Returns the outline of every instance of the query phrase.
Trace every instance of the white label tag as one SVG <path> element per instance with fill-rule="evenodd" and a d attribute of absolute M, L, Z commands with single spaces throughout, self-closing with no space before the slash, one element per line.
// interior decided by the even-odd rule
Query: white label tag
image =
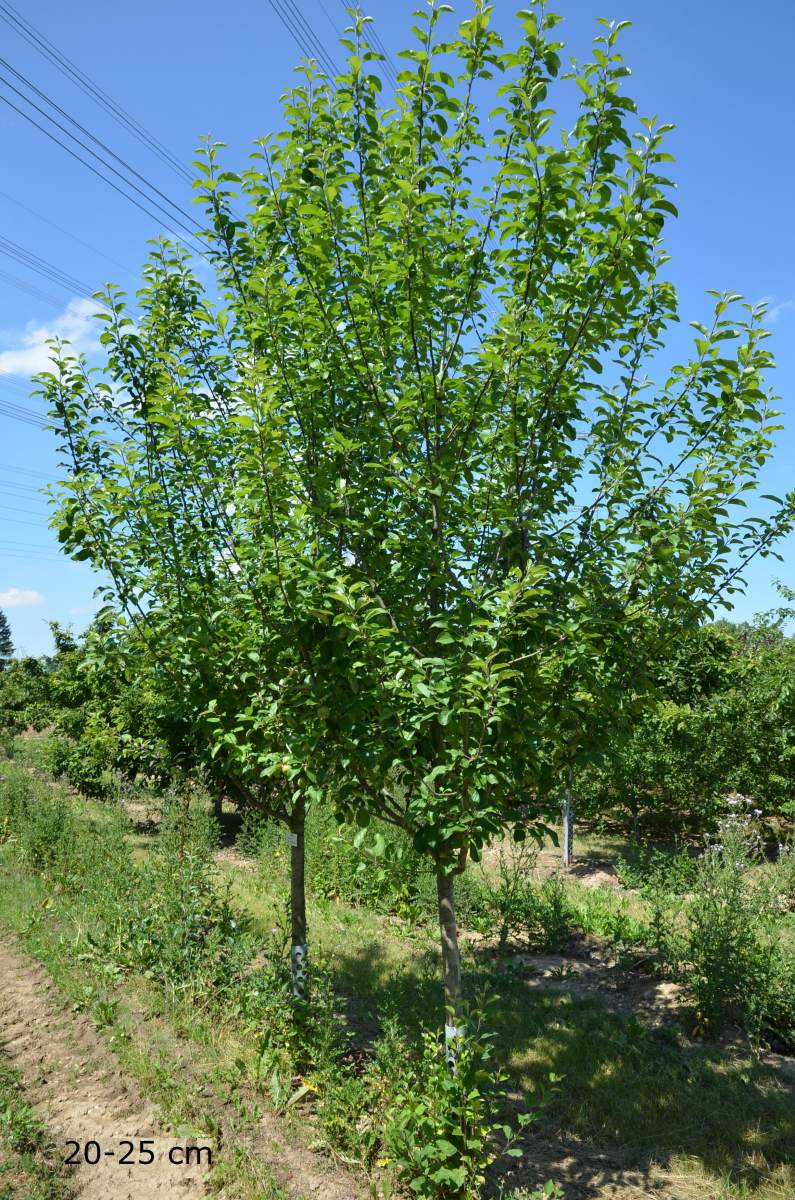
<path fill-rule="evenodd" d="M 287 831 L 286 836 L 286 842 L 288 846 L 293 847 L 297 847 L 298 843 L 298 835 L 291 831 Z"/>

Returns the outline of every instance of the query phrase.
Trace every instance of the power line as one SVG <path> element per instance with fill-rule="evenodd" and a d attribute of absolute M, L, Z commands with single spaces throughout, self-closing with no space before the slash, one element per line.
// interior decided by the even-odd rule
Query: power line
<path fill-rule="evenodd" d="M 33 409 L 20 405 L 15 402 L 0 397 L 0 404 L 7 406 L 10 410 L 14 410 L 21 414 L 37 420 L 43 420 L 43 417 Z"/>
<path fill-rule="evenodd" d="M 185 180 L 192 183 L 192 173 L 162 142 L 97 84 L 28 21 L 9 3 L 0 1 L 0 17 L 20 36 L 31 45 L 136 139 Z"/>
<path fill-rule="evenodd" d="M 53 564 L 67 561 L 66 557 L 59 555 L 54 555 L 50 557 L 38 556 L 29 552 L 15 551 L 7 551 L 0 548 L 0 559 L 6 560 L 7 559 L 24 561 L 42 565 Z"/>
<path fill-rule="evenodd" d="M 0 383 L 4 389 L 11 388 L 25 395 L 26 399 L 30 398 L 32 381 L 31 379 L 27 384 L 20 383 L 17 379 L 13 378 L 11 374 L 0 371 Z"/>
<path fill-rule="evenodd" d="M 121 162 L 127 172 L 140 178 L 155 195 L 151 195 L 115 167 L 84 141 L 34 101 L 5 77 L 0 75 L 2 84 L 74 142 L 112 174 L 127 188 L 131 188 L 148 204 L 155 208 L 169 221 L 182 230 L 182 234 L 177 234 L 173 229 L 169 230 L 184 241 L 184 234 L 198 242 L 193 228 L 158 201 L 155 196 L 163 196 L 162 192 L 111 151 L 107 151 L 111 156 Z M 3 101 L 100 178 L 153 219 L 161 220 L 146 209 L 131 195 L 120 187 L 79 154 L 7 97 L 0 95 Z M 190 215 L 166 197 L 166 201 L 177 213 L 183 213 L 191 221 Z M 58 111 L 62 111 L 53 101 L 45 97 L 47 103 Z M 39 93 L 37 88 L 21 77 L 29 89 Z M 19 78 L 19 72 L 13 72 Z M 94 138 L 99 144 L 104 145 Z"/>
<path fill-rule="evenodd" d="M 27 541 L 16 541 L 12 539 L 1 539 L 0 545 L 17 549 L 27 549 L 35 553 L 55 553 L 51 547 L 41 546 L 33 546 Z"/>
<path fill-rule="evenodd" d="M 338 37 L 340 32 L 334 22 L 323 0 L 317 0 L 318 5 L 325 16 L 334 33 L 335 37 Z"/>
<path fill-rule="evenodd" d="M 42 490 L 34 483 L 16 479 L 11 480 L 0 477 L 0 489 L 10 488 L 12 487 L 26 490 L 32 492 L 39 492 Z"/>
<path fill-rule="evenodd" d="M 6 255 L 16 262 L 39 274 L 70 291 L 79 293 L 87 298 L 91 298 L 92 289 L 89 285 L 64 271 L 45 259 L 35 254 L 12 240 L 0 235 L 0 252 Z"/>
<path fill-rule="evenodd" d="M 370 23 L 367 28 L 367 36 L 374 46 L 383 56 L 383 68 L 386 74 L 392 78 L 388 81 L 397 89 L 399 83 L 397 73 L 389 53 L 377 32 L 374 23 Z M 336 28 L 323 0 L 316 0 L 325 14 L 337 37 L 341 34 Z M 347 0 L 341 0 L 342 7 L 347 17 L 348 4 Z"/>
<path fill-rule="evenodd" d="M 0 503 L 0 509 L 7 511 L 18 513 L 22 513 L 28 516 L 36 516 L 37 514 L 28 509 L 18 507 L 11 505 L 11 506 Z"/>
<path fill-rule="evenodd" d="M 291 35 L 302 55 L 308 58 L 315 58 L 332 81 L 338 72 L 333 60 L 327 55 L 320 40 L 316 41 L 314 32 L 293 4 L 292 11 L 296 12 L 303 25 L 303 33 L 301 24 L 296 21 L 290 10 L 281 9 L 274 0 L 268 0 L 270 6 L 281 22 Z M 285 0 L 289 5 L 293 0 Z M 307 44 L 311 52 L 307 53 Z"/>
<path fill-rule="evenodd" d="M 50 475 L 43 475 L 37 471 L 27 468 L 18 466 L 3 462 L 0 462 L 0 469 L 14 472 L 37 479 L 55 482 L 55 477 Z"/>
<path fill-rule="evenodd" d="M 5 398 L 0 392 L 0 403 L 10 404 L 19 407 L 18 401 Z M 27 389 L 25 396 L 26 399 L 31 399 L 31 390 Z M 32 408 L 26 409 L 32 414 L 36 415 L 36 410 Z M 4 377 L 0 376 L 0 382 L 1 384 Z M 42 416 L 40 412 L 37 415 Z"/>
<path fill-rule="evenodd" d="M 0 400 L 0 414 L 42 429 L 46 427 L 48 422 L 33 410 L 4 400 Z"/>
<path fill-rule="evenodd" d="M 31 495 L 18 493 L 11 491 L 7 492 L 3 489 L 0 489 L 0 501 L 5 503 L 9 500 L 13 502 L 19 500 L 40 506 L 30 510 L 29 515 L 36 517 L 45 517 L 49 510 L 49 502 L 40 497 L 36 497 Z"/>
<path fill-rule="evenodd" d="M 134 205 L 150 219 L 158 222 L 159 218 L 152 213 L 142 204 L 109 179 L 83 158 L 18 106 L 0 93 L 0 100 L 10 107 L 73 157 L 84 165 L 94 174 L 105 182 L 124 198 Z M 168 230 L 180 241 L 184 240 L 171 229 Z"/>
<path fill-rule="evenodd" d="M 123 158 L 115 153 L 103 140 L 99 138 L 16 68 L 4 58 L 0 57 L 0 63 L 21 83 L 63 117 L 132 175 L 139 179 L 142 183 L 191 223 L 193 216 L 133 167 Z M 91 153 L 90 148 L 83 146 Z M 76 136 L 65 131 L 70 136 Z"/>
<path fill-rule="evenodd" d="M 0 197 L 22 209 L 35 218 L 48 225 L 60 233 L 68 237 L 93 253 L 118 267 L 126 273 L 137 277 L 137 273 L 114 258 L 72 232 L 53 221 L 48 217 L 8 193 L 0 190 Z"/>
<path fill-rule="evenodd" d="M 283 3 L 289 7 L 300 27 L 310 39 L 310 44 L 314 42 L 331 68 L 332 76 L 336 76 L 339 72 L 333 53 L 328 50 L 325 44 L 308 20 L 304 16 L 296 0 L 283 0 Z"/>
<path fill-rule="evenodd" d="M 29 546 L 23 542 L 0 542 L 0 557 L 23 557 L 42 562 L 53 562 L 58 561 L 63 557 L 56 552 L 43 550 Z"/>
<path fill-rule="evenodd" d="M 36 487 L 32 485 L 27 485 L 20 484 L 15 481 L 6 482 L 0 479 L 0 495 L 9 496 L 13 498 L 20 498 L 28 500 L 33 503 L 42 504 L 46 505 L 48 503 L 42 493 L 42 489 Z"/>
<path fill-rule="evenodd" d="M 38 299 L 59 309 L 63 307 L 63 301 L 37 288 L 33 285 L 13 275 L 0 270 L 0 280 Z"/>

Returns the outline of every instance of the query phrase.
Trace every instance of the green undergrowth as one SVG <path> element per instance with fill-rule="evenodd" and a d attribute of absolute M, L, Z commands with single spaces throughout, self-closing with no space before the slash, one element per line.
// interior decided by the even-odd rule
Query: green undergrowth
<path fill-rule="evenodd" d="M 93 821 L 90 804 L 78 803 L 15 769 L 3 786 L 4 858 L 13 866 L 39 875 L 47 894 L 22 927 L 29 944 L 37 924 L 46 924 L 48 909 L 57 909 L 63 946 L 93 977 L 113 987 L 140 978 L 154 989 L 170 1012 L 233 1024 L 255 1049 L 254 1061 L 240 1061 L 257 1093 L 279 1112 L 302 1108 L 329 1149 L 369 1177 L 385 1170 L 412 1187 L 416 1195 L 440 1200 L 475 1195 L 491 1162 L 510 1147 L 512 1133 L 502 1118 L 495 1138 L 494 1118 L 506 1107 L 506 1078 L 499 1067 L 488 1065 L 492 1052 L 489 1037 L 480 1037 L 475 1013 L 454 1075 L 433 1068 L 444 1061 L 430 1036 L 407 1032 L 396 1019 L 386 1020 L 366 1059 L 358 1056 L 321 956 L 315 962 L 311 1003 L 300 1006 L 292 999 L 285 933 L 277 926 L 266 935 L 233 900 L 214 867 L 214 829 L 203 807 L 179 797 L 166 806 L 153 850 L 140 862 L 131 854 L 123 812 L 105 810 Z M 116 1016 L 112 998 L 84 996 L 97 1023 L 111 1025 Z M 527 1111 L 515 1115 L 517 1130 L 530 1119 Z"/>
<path fill-rule="evenodd" d="M 562 1080 L 551 1096 L 538 1136 L 547 1155 L 549 1138 L 573 1137 L 583 1150 L 622 1155 L 628 1174 L 659 1162 L 688 1178 L 725 1179 L 726 1200 L 745 1195 L 744 1172 L 756 1180 L 751 1193 L 770 1200 L 788 1199 L 795 1185 L 795 1133 L 790 1115 L 795 1091 L 750 1053 L 727 1052 L 718 1045 L 690 1043 L 670 1028 L 651 1028 L 634 1019 L 611 1014 L 598 1000 L 527 988 L 526 971 L 514 969 L 514 959 L 485 956 L 468 943 L 464 964 L 470 987 L 489 986 L 500 995 L 490 1017 L 501 1055 L 519 1093 L 536 1094 L 554 1074 Z M 322 944 L 338 988 L 363 1039 L 375 1028 L 374 1015 L 391 1006 L 406 1027 L 423 1020 L 436 998 L 436 948 L 427 929 L 412 931 L 339 903 L 316 902 L 311 907 L 311 924 Z M 250 911 L 260 928 L 266 929 L 279 909 L 279 894 L 265 878 L 236 872 L 233 886 L 236 903 Z"/>
<path fill-rule="evenodd" d="M 795 962 L 789 938 L 790 913 L 795 906 L 795 855 L 783 846 L 776 865 L 763 864 L 752 819 L 728 815 L 721 823 L 725 845 L 714 842 L 701 856 L 688 849 L 639 848 L 617 861 L 619 879 L 632 890 L 577 885 L 558 873 L 542 877 L 535 871 L 537 852 L 524 846 L 503 846 L 487 866 L 472 863 L 456 881 L 459 923 L 503 952 L 511 948 L 544 953 L 566 951 L 586 936 L 600 939 L 610 959 L 627 968 L 642 968 L 681 983 L 696 1015 L 691 1023 L 711 1034 L 720 1034 L 727 1025 L 737 1024 L 757 1043 L 784 1050 L 795 1048 Z M 399 917 L 413 929 L 428 929 L 435 938 L 435 882 L 426 861 L 412 849 L 404 836 L 377 822 L 367 830 L 339 829 L 329 809 L 317 806 L 310 816 L 307 835 L 307 875 L 316 900 L 362 909 L 361 923 L 369 923 L 368 913 Z M 273 824 L 249 817 L 243 827 L 239 847 L 258 858 L 265 878 L 286 880 L 288 864 L 281 831 Z"/>
<path fill-rule="evenodd" d="M 482 1040 L 474 1039 L 478 1085 L 474 1110 L 460 1089 L 446 1098 L 434 1071 L 439 1058 L 435 1040 L 415 1033 L 434 1019 L 438 991 L 435 937 L 429 922 L 371 910 L 325 895 L 309 900 L 316 972 L 311 1011 L 296 1025 L 284 951 L 284 900 L 278 843 L 264 872 L 214 864 L 215 831 L 205 812 L 170 803 L 160 829 L 138 835 L 135 855 L 129 827 L 118 809 L 63 798 L 62 791 L 27 779 L 38 800 L 23 813 L 23 801 L 6 825 L 0 874 L 2 920 L 19 930 L 52 971 L 91 981 L 92 994 L 77 999 L 117 1038 L 124 1063 L 164 1104 L 175 1073 L 166 1055 L 146 1051 L 134 1026 L 119 1034 L 125 996 L 134 992 L 144 1006 L 148 1031 L 160 1018 L 211 1061 L 217 1095 L 245 1110 L 264 1105 L 296 1124 L 377 1188 L 422 1179 L 428 1196 L 462 1195 L 455 1169 L 463 1165 L 471 1192 L 488 1158 L 513 1135 L 500 1132 L 498 1147 L 491 1140 L 495 1118 L 520 1132 L 520 1156 L 498 1176 L 517 1197 L 531 1194 L 541 1180 L 526 1178 L 539 1148 L 546 1163 L 559 1135 L 577 1142 L 583 1155 L 617 1155 L 629 1173 L 659 1165 L 678 1177 L 724 1188 L 725 1199 L 784 1200 L 795 1189 L 792 1089 L 751 1054 L 684 1042 L 678 1034 L 610 1013 L 597 1001 L 527 986 L 527 970 L 510 954 L 497 954 L 484 939 L 465 940 L 465 965 L 471 1003 L 491 994 Z M 623 897 L 593 899 L 566 883 L 564 899 L 576 922 L 616 922 Z M 201 1092 L 188 1088 L 168 1120 L 201 1124 Z M 519 1131 L 518 1113 L 534 1113 L 541 1098 L 546 1101 L 540 1123 Z M 566 1187 L 571 1167 L 549 1168 Z M 474 1148 L 480 1165 L 466 1166 L 464 1152 Z M 408 1099 L 424 1108 L 407 1122 Z M 436 1137 L 414 1136 L 428 1120 Z M 47 813 L 47 797 L 68 812 Z M 462 1133 L 481 1148 L 455 1143 Z M 493 1090 L 482 1111 L 477 1097 Z M 2 801 L 9 816 L 8 785 Z"/>

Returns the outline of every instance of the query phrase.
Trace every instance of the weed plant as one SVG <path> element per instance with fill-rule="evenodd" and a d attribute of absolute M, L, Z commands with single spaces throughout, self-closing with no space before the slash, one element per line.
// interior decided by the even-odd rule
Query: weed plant
<path fill-rule="evenodd" d="M 471 1013 L 469 1022 L 471 1034 L 457 1043 L 454 1072 L 450 1070 L 440 1050 L 437 1033 L 425 1031 L 418 1052 L 402 1054 L 395 1088 L 386 1109 L 384 1141 L 386 1151 L 414 1192 L 422 1200 L 466 1200 L 480 1195 L 488 1167 L 502 1152 L 493 1129 L 493 1114 L 504 1108 L 506 1075 L 493 1065 L 493 1039 L 479 1027 L 478 1013 Z M 507 1143 L 506 1154 L 521 1152 L 511 1146 L 514 1130 L 505 1123 L 498 1131 Z M 519 1116 L 520 1130 L 531 1121 L 528 1113 Z"/>
<path fill-rule="evenodd" d="M 55 1160 L 44 1129 L 40 1121 L 25 1099 L 19 1076 L 10 1063 L 0 1057 L 0 1200 L 12 1200 L 16 1197 L 26 1200 L 68 1200 L 74 1194 L 65 1176 L 63 1165 Z"/>
<path fill-rule="evenodd" d="M 637 890 L 644 896 L 664 894 L 675 896 L 680 896 L 691 891 L 698 873 L 698 859 L 685 848 L 664 850 L 657 847 L 639 845 L 630 859 L 620 855 L 616 863 L 616 870 L 620 881 L 624 887 Z"/>
<path fill-rule="evenodd" d="M 540 881 L 532 875 L 538 853 L 523 845 L 509 850 L 500 849 L 497 860 L 497 871 L 492 875 L 484 871 L 480 873 L 481 913 L 476 915 L 476 927 L 483 933 L 496 933 L 499 950 L 504 951 L 510 942 L 517 942 L 527 949 L 549 952 L 561 950 L 572 936 L 574 915 L 563 880 L 557 874 Z"/>

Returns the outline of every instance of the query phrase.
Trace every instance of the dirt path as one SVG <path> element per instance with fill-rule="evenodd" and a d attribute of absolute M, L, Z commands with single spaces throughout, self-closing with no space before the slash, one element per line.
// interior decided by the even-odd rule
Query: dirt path
<path fill-rule="evenodd" d="M 172 1164 L 168 1152 L 183 1153 L 187 1141 L 165 1137 L 152 1107 L 123 1075 L 113 1054 L 86 1018 L 59 1006 L 54 986 L 40 966 L 21 955 L 8 939 L 0 938 L 0 1048 L 21 1074 L 26 1098 L 41 1118 L 54 1142 L 54 1156 L 61 1161 L 74 1149 L 66 1141 L 97 1142 L 102 1153 L 96 1166 L 81 1160 L 70 1179 L 78 1200 L 162 1200 L 166 1197 L 187 1200 L 206 1196 L 207 1166 Z M 126 1141 L 134 1143 L 136 1160 L 141 1139 L 151 1139 L 152 1164 L 121 1164 Z M 200 1145 L 210 1145 L 210 1139 L 201 1139 Z"/>
<path fill-rule="evenodd" d="M 77 1200 L 191 1200 L 209 1195 L 205 1185 L 209 1172 L 205 1164 L 175 1165 L 168 1158 L 172 1149 L 181 1157 L 191 1139 L 165 1137 L 153 1106 L 143 1098 L 135 1083 L 121 1070 L 115 1056 L 88 1019 L 64 1007 L 53 982 L 41 966 L 23 954 L 10 937 L 0 935 L 0 1049 L 21 1074 L 26 1100 L 44 1122 L 54 1147 L 53 1157 L 61 1162 L 72 1149 L 66 1141 L 97 1142 L 102 1150 L 114 1150 L 113 1156 L 102 1155 L 96 1166 L 80 1161 L 70 1179 Z M 204 1097 L 221 1133 L 261 1159 L 291 1200 L 355 1200 L 362 1195 L 359 1183 L 329 1160 L 305 1147 L 284 1122 L 266 1111 L 249 1134 L 229 1129 L 232 1106 L 208 1094 Z M 192 1061 L 191 1046 L 161 1029 L 161 1022 L 140 1014 L 132 1026 L 137 1041 L 150 1040 L 154 1054 L 170 1041 L 180 1076 L 201 1083 Z M 121 1141 L 134 1142 L 136 1159 L 141 1139 L 151 1139 L 155 1160 L 150 1164 L 118 1164 L 126 1149 Z M 211 1137 L 196 1140 L 196 1145 L 213 1147 Z M 223 1200 L 224 1192 L 212 1193 Z"/>

